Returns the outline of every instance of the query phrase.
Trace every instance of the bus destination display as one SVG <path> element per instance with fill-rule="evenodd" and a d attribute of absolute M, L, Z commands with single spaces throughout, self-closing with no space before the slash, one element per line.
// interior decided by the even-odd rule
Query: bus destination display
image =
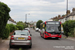
<path fill-rule="evenodd" d="M 59 24 L 59 22 L 47 22 L 47 24 Z"/>

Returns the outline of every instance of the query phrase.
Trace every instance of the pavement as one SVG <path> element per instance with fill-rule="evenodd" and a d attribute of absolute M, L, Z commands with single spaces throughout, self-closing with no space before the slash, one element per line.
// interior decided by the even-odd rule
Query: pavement
<path fill-rule="evenodd" d="M 68 37 L 67 39 L 75 41 L 75 37 Z"/>
<path fill-rule="evenodd" d="M 0 43 L 0 50 L 8 50 L 9 46 L 9 40 L 11 36 L 9 36 L 8 39 L 1 40 L 3 41 Z"/>
<path fill-rule="evenodd" d="M 68 39 L 74 41 L 75 41 L 75 37 L 67 37 L 64 35 L 62 35 L 62 38 Z"/>
<path fill-rule="evenodd" d="M 22 50 L 75 50 L 75 38 L 70 37 L 66 38 L 64 37 L 66 36 L 61 36 L 63 37 L 59 40 L 55 39 L 45 39 L 41 37 L 40 38 L 40 33 L 33 30 L 33 29 L 29 29 L 31 30 L 32 38 L 32 48 L 31 49 L 25 48 Z M 9 42 L 10 36 L 8 39 L 4 40 L 3 39 L 1 44 L 0 42 L 0 50 L 9 50 Z M 12 48 L 11 50 L 20 50 L 18 49 Z"/>
<path fill-rule="evenodd" d="M 9 42 L 8 44 L 9 40 L 2 40 L 2 42 L 0 44 L 0 50 L 7 50 L 9 48 L 9 44 L 8 46 Z"/>

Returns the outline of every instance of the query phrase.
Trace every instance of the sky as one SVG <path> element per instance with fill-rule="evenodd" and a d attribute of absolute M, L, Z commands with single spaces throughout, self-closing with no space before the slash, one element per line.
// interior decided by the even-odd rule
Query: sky
<path fill-rule="evenodd" d="M 10 17 L 16 21 L 16 22 L 21 21 L 25 22 L 25 16 L 27 13 L 27 22 L 34 21 L 42 20 L 45 21 L 49 20 L 49 19 L 54 17 L 60 15 L 66 14 L 66 2 L 67 0 L 0 0 L 2 2 L 3 2 L 8 5 L 8 6 L 11 10 L 10 13 Z M 72 8 L 75 8 L 75 0 L 68 0 L 68 9 L 72 12 Z"/>

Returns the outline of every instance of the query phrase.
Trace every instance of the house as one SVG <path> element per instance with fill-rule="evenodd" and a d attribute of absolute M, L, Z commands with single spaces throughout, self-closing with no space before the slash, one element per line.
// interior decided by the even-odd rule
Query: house
<path fill-rule="evenodd" d="M 65 15 L 61 17 L 60 16 L 59 21 L 61 21 L 61 23 L 64 23 L 66 20 Z"/>
<path fill-rule="evenodd" d="M 71 13 L 67 16 L 66 17 L 67 20 L 75 20 L 75 8 L 73 8 L 72 11 L 72 13 Z"/>
<path fill-rule="evenodd" d="M 60 15 L 57 16 L 51 19 L 53 19 L 53 21 L 59 21 L 59 18 L 62 16 Z"/>
<path fill-rule="evenodd" d="M 60 20 L 63 24 L 65 22 L 67 18 L 65 17 L 68 16 L 70 14 L 70 10 L 67 10 L 66 15 L 61 15 L 63 16 L 59 18 L 59 22 Z"/>
<path fill-rule="evenodd" d="M 16 22 L 11 18 L 9 18 L 9 21 L 8 19 L 7 24 L 12 24 L 16 25 Z"/>
<path fill-rule="evenodd" d="M 59 15 L 55 17 L 50 19 L 53 19 L 53 21 L 61 21 L 63 24 L 66 20 L 71 20 L 71 18 L 74 20 L 75 20 L 75 16 L 74 15 L 75 15 L 75 8 L 73 8 L 73 12 L 72 13 L 70 13 L 70 10 L 67 10 L 66 15 L 63 15 L 61 16 L 61 15 Z M 74 17 L 73 16 L 74 16 Z M 70 19 L 69 19 L 70 18 Z"/>
<path fill-rule="evenodd" d="M 51 19 L 53 19 L 53 21 L 58 21 L 58 17 L 57 16 Z"/>
<path fill-rule="evenodd" d="M 47 20 L 49 21 L 53 21 L 52 17 L 51 19 Z"/>

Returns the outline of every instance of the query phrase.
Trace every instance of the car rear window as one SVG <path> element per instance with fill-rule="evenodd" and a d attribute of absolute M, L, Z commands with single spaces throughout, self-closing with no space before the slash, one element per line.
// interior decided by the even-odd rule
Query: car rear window
<path fill-rule="evenodd" d="M 16 31 L 15 30 L 14 35 L 29 35 L 29 32 L 25 31 Z"/>

